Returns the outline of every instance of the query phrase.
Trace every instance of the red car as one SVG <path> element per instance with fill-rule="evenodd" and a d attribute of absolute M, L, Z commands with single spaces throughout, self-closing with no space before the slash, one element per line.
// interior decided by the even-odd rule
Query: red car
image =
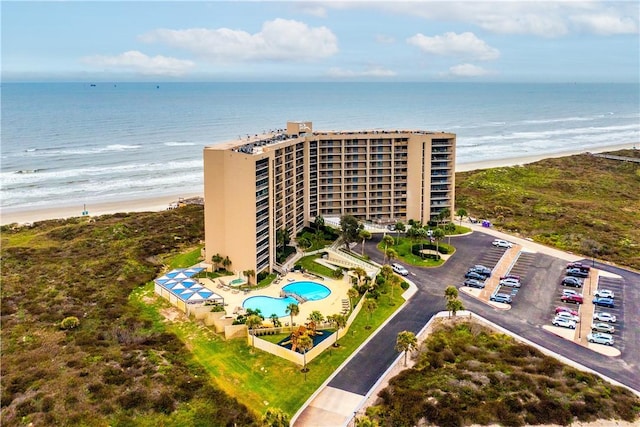
<path fill-rule="evenodd" d="M 567 307 L 560 306 L 555 309 L 555 313 L 557 314 L 562 312 L 566 312 L 569 313 L 574 316 L 578 316 L 579 315 L 578 311 L 572 309 L 568 307 Z"/>
<path fill-rule="evenodd" d="M 591 267 L 585 264 L 583 264 L 579 262 L 570 262 L 572 263 L 568 263 L 566 268 L 569 269 L 575 268 L 578 269 L 585 271 L 589 271 Z"/>
<path fill-rule="evenodd" d="M 581 295 L 573 294 L 571 295 L 564 295 L 561 297 L 561 301 L 567 303 L 582 304 L 584 303 L 583 296 Z"/>

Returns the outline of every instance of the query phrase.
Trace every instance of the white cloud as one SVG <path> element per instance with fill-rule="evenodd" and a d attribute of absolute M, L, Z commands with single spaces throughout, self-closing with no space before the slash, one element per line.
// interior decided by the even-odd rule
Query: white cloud
<path fill-rule="evenodd" d="M 429 37 L 419 33 L 407 39 L 407 43 L 416 46 L 426 53 L 438 55 L 468 57 L 481 60 L 490 60 L 498 58 L 500 54 L 498 50 L 493 48 L 470 32 L 466 32 L 459 34 L 451 32 L 444 33 L 446 34 Z"/>
<path fill-rule="evenodd" d="M 602 35 L 629 34 L 636 34 L 639 30 L 638 22 L 629 17 L 623 17 L 610 14 L 583 14 L 572 16 L 570 19 L 576 26 L 586 32 Z"/>
<path fill-rule="evenodd" d="M 393 71 L 380 66 L 372 66 L 362 71 L 347 70 L 336 67 L 329 69 L 327 73 L 328 76 L 334 78 L 350 78 L 369 77 L 384 78 L 389 77 L 393 77 L 397 75 L 397 73 Z"/>
<path fill-rule="evenodd" d="M 364 8 L 376 7 L 389 13 L 418 17 L 428 20 L 454 22 L 475 25 L 489 32 L 500 34 L 528 34 L 548 38 L 560 37 L 575 31 L 591 32 L 600 35 L 638 33 L 640 24 L 637 1 L 569 1 L 565 0 L 555 1 L 514 0 L 484 1 L 456 1 L 429 0 L 425 1 L 407 1 L 339 2 L 339 7 Z M 326 2 L 327 7 L 333 7 L 333 2 Z"/>
<path fill-rule="evenodd" d="M 226 28 L 212 29 L 192 29 L 180 30 L 158 29 L 141 36 L 140 39 L 145 42 L 161 42 L 177 48 L 187 50 L 208 59 L 225 62 L 272 60 L 296 62 L 302 60 L 312 60 L 328 57 L 338 52 L 336 37 L 326 26 L 311 28 L 304 23 L 292 20 L 276 19 L 264 23 L 260 32 L 253 34 L 240 30 L 234 30 Z"/>
<path fill-rule="evenodd" d="M 487 75 L 492 73 L 483 68 L 469 63 L 464 63 L 466 64 L 461 64 L 450 67 L 448 74 L 449 76 L 458 77 L 477 77 Z"/>
<path fill-rule="evenodd" d="M 178 76 L 183 75 L 195 66 L 194 62 L 187 60 L 183 60 L 159 55 L 151 57 L 138 51 L 128 51 L 116 56 L 95 55 L 82 58 L 82 62 L 92 66 L 113 69 L 119 69 L 135 71 L 147 75 L 161 75 Z"/>

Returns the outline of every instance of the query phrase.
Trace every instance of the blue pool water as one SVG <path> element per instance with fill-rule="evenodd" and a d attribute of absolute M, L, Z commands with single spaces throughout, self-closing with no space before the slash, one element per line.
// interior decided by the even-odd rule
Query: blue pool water
<path fill-rule="evenodd" d="M 243 303 L 243 308 L 250 308 L 255 310 L 259 309 L 265 318 L 269 318 L 273 313 L 280 317 L 284 317 L 288 316 L 286 309 L 289 304 L 294 303 L 298 303 L 296 299 L 292 297 L 277 298 L 266 296 L 256 296 L 245 299 Z M 331 293 L 330 289 L 325 286 L 318 283 L 306 281 L 297 282 L 287 285 L 282 288 L 284 291 L 294 293 L 304 298 L 309 301 L 317 301 L 325 298 Z"/>

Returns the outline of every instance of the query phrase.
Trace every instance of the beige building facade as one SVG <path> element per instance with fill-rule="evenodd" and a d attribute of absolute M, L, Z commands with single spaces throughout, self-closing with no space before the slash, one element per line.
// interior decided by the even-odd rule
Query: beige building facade
<path fill-rule="evenodd" d="M 406 222 L 411 219 L 425 223 L 445 209 L 453 210 L 454 197 L 456 136 L 450 133 L 413 130 L 313 131 L 312 122 L 288 122 L 286 128 L 268 134 L 249 136 L 245 139 L 204 147 L 205 257 L 208 262 L 214 254 L 230 257 L 232 271 L 271 271 L 275 267 L 276 232 L 286 227 L 292 238 L 318 216 L 337 217 L 348 214 L 360 219 L 382 223 Z"/>

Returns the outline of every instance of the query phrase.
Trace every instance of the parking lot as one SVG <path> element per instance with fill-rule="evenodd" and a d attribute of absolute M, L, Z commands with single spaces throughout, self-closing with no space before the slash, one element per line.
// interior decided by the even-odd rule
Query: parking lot
<path fill-rule="evenodd" d="M 418 294 L 409 301 L 407 310 L 415 310 L 411 318 L 424 314 L 434 313 L 444 309 L 443 294 L 446 287 L 452 284 L 461 287 L 466 273 L 472 265 L 481 264 L 493 269 L 499 264 L 507 250 L 490 245 L 497 235 L 521 246 L 517 256 L 504 270 L 521 277 L 522 285 L 516 294 L 511 305 L 503 304 L 509 310 L 465 292 L 459 293 L 465 308 L 474 312 L 524 338 L 640 391 L 640 331 L 637 325 L 640 319 L 640 274 L 596 261 L 593 266 L 599 271 L 597 282 L 595 276 L 586 282 L 582 291 L 590 302 L 597 286 L 611 288 L 616 294 L 616 307 L 610 311 L 618 318 L 620 332 L 615 333 L 615 346 L 621 353 L 618 357 L 612 357 L 589 349 L 585 340 L 584 345 L 566 339 L 545 329 L 546 325 L 550 326 L 563 288 L 560 283 L 565 274 L 568 261 L 590 262 L 573 255 L 491 230 L 477 228 L 473 233 L 463 236 L 451 237 L 451 243 L 457 250 L 441 268 L 419 268 L 404 264 L 409 272 L 409 277 L 418 287 Z M 383 256 L 375 247 L 381 236 L 375 236 L 366 243 L 366 252 L 373 260 L 383 263 Z M 582 321 L 590 327 L 592 321 L 590 317 Z M 594 346 L 605 347 L 600 344 L 590 344 Z M 402 327 L 406 328 L 406 318 Z"/>

